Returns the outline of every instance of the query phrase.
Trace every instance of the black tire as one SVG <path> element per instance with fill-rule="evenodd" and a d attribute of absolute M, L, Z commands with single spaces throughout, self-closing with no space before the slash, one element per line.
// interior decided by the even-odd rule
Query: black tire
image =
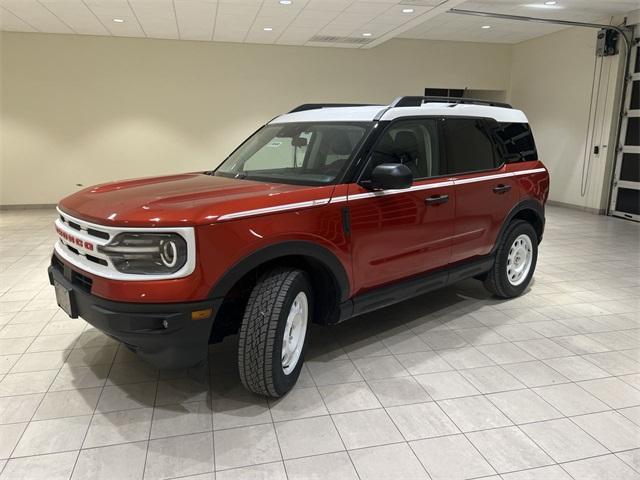
<path fill-rule="evenodd" d="M 525 291 L 529 284 L 534 273 L 537 261 L 538 251 L 538 237 L 532 225 L 526 221 L 520 220 L 515 220 L 508 227 L 501 239 L 496 252 L 495 262 L 492 268 L 488 273 L 484 281 L 484 285 L 487 290 L 498 297 L 505 298 L 510 298 L 517 297 Z M 532 252 L 532 261 L 529 271 L 523 281 L 517 285 L 513 285 L 509 280 L 507 271 L 508 267 L 508 257 L 510 249 L 514 242 L 520 235 L 524 235 L 528 236 L 531 242 Z"/>
<path fill-rule="evenodd" d="M 243 384 L 247 389 L 255 393 L 275 398 L 283 396 L 294 386 L 300 374 L 308 341 L 313 309 L 313 296 L 310 282 L 306 273 L 298 269 L 279 267 L 265 273 L 258 281 L 251 293 L 246 307 L 239 333 L 238 348 L 239 373 Z M 285 373 L 281 360 L 284 331 L 288 315 L 295 298 L 300 292 L 304 292 L 307 298 L 308 306 L 307 326 L 302 350 L 296 366 L 289 374 Z"/>

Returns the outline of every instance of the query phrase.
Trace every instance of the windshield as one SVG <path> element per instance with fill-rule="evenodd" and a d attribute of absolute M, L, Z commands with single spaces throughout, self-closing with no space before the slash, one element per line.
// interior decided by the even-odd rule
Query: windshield
<path fill-rule="evenodd" d="M 254 180 L 310 185 L 321 185 L 333 183 L 346 168 L 370 125 L 366 123 L 347 123 L 343 122 L 327 123 L 305 123 L 274 124 L 265 126 L 247 140 L 217 168 L 215 175 Z"/>

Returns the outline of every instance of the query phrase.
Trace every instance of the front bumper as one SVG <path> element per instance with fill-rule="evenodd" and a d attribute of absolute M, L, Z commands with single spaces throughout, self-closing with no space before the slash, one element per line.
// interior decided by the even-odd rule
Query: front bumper
<path fill-rule="evenodd" d="M 146 361 L 160 368 L 184 368 L 196 365 L 207 358 L 210 333 L 215 313 L 222 303 L 222 299 L 199 302 L 162 304 L 125 303 L 107 300 L 90 293 L 90 280 L 63 263 L 54 255 L 48 272 L 51 285 L 57 283 L 69 291 L 74 313 L 104 333 L 120 341 Z M 212 313 L 208 318 L 192 321 L 192 312 L 212 308 Z"/>

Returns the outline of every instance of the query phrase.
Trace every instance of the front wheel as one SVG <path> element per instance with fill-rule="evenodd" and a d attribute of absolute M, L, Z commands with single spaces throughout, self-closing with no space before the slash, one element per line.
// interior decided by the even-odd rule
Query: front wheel
<path fill-rule="evenodd" d="M 302 368 L 313 308 L 313 299 L 311 286 L 307 275 L 304 271 L 291 268 L 275 268 L 262 276 L 253 289 L 248 300 L 239 334 L 238 354 L 240 375 L 243 385 L 252 392 L 273 397 L 280 397 L 288 392 L 295 384 Z"/>
<path fill-rule="evenodd" d="M 538 250 L 537 234 L 530 223 L 521 220 L 517 220 L 509 225 L 498 246 L 494 265 L 487 275 L 484 284 L 489 291 L 497 296 L 504 298 L 512 298 L 520 295 L 526 289 L 530 282 L 534 272 L 537 260 Z"/>

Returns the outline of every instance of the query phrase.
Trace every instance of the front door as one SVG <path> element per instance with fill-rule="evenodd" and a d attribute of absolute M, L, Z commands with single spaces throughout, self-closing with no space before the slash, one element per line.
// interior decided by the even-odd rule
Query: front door
<path fill-rule="evenodd" d="M 373 148 L 359 183 L 366 181 L 375 166 L 382 163 L 403 163 L 411 169 L 414 175 L 414 182 L 411 188 L 403 190 L 371 191 L 356 183 L 349 185 L 348 202 L 350 221 L 355 294 L 444 266 L 449 262 L 456 199 L 453 184 L 444 174 L 446 170 L 440 151 L 440 128 L 441 120 L 431 118 L 401 120 L 391 123 Z"/>

